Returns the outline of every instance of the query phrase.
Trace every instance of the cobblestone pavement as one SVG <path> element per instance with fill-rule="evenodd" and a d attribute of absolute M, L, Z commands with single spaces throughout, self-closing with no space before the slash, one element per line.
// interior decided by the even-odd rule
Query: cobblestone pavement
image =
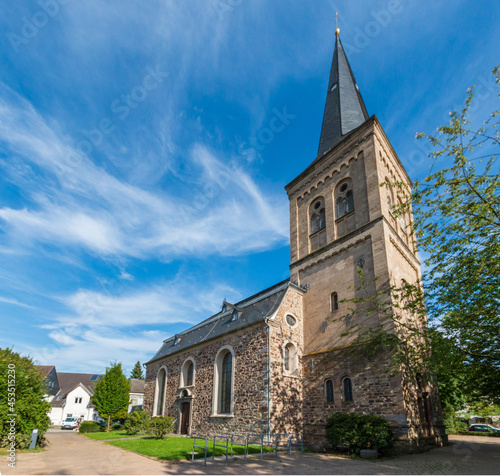
<path fill-rule="evenodd" d="M 51 444 L 45 452 L 18 455 L 17 466 L 15 470 L 8 468 L 4 455 L 0 468 L 0 474 L 142 474 L 319 474 L 500 474 L 500 438 L 464 436 L 454 436 L 449 439 L 451 443 L 448 447 L 434 449 L 425 453 L 403 456 L 391 459 L 370 461 L 337 457 L 330 455 L 310 453 L 295 453 L 290 456 L 281 454 L 277 457 L 267 454 L 262 462 L 256 458 L 249 458 L 246 462 L 240 459 L 225 464 L 221 461 L 204 465 L 202 461 L 190 462 L 162 462 L 89 439 L 75 433 L 49 432 L 47 436 Z"/>

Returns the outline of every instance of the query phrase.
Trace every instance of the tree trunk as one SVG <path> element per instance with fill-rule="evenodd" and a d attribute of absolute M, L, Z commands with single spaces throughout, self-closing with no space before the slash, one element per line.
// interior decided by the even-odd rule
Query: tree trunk
<path fill-rule="evenodd" d="M 110 415 L 108 415 L 107 430 L 105 431 L 109 432 L 110 430 Z"/>

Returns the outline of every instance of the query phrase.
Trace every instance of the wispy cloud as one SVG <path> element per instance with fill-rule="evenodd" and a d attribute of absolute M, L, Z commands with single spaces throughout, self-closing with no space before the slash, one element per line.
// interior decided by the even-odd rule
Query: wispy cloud
<path fill-rule="evenodd" d="M 25 242 L 57 243 L 61 246 L 83 247 L 102 256 L 147 257 L 152 255 L 169 256 L 211 253 L 233 254 L 268 249 L 273 246 L 287 242 L 286 203 L 286 197 L 263 191 L 246 170 L 232 169 L 225 163 L 225 158 L 217 156 L 202 144 L 194 144 L 185 158 L 194 168 L 194 174 L 182 185 L 194 191 L 182 197 L 165 190 L 147 191 L 123 181 L 93 163 L 91 159 L 75 150 L 68 139 L 58 134 L 28 102 L 4 86 L 0 90 L 0 139 L 17 157 L 25 162 L 28 175 L 20 176 L 7 160 L 2 163 L 13 182 L 29 181 L 31 206 L 20 209 L 6 207 L 0 208 L 0 217 L 8 234 L 13 241 Z M 37 176 L 29 176 L 30 166 L 40 170 Z M 203 204 L 196 203 L 197 196 L 203 200 Z M 211 188 L 218 187 L 216 196 Z M 224 184 L 218 179 L 224 174 Z M 44 178 L 40 181 L 40 171 Z M 188 215 L 181 210 L 189 210 Z"/>
<path fill-rule="evenodd" d="M 30 309 L 34 309 L 34 307 L 25 303 L 19 302 L 18 300 L 4 297 L 0 296 L 0 302 L 13 305 L 16 306 L 18 306 Z"/>
<path fill-rule="evenodd" d="M 126 367 L 130 367 L 138 360 L 144 361 L 149 359 L 159 348 L 163 340 L 173 332 L 177 332 L 217 312 L 223 297 L 229 294 L 236 298 L 241 297 L 236 289 L 224 284 L 212 283 L 201 286 L 197 283 L 188 279 L 179 277 L 171 281 L 140 291 L 123 290 L 117 282 L 102 283 L 106 289 L 101 292 L 82 290 L 59 299 L 67 306 L 68 312 L 53 319 L 41 327 L 48 330 L 49 344 L 42 347 L 26 346 L 22 345 L 22 350 L 32 354 L 40 364 L 54 364 L 60 368 L 87 371 L 93 367 L 101 371 L 113 359 L 122 361 Z M 176 331 L 164 332 L 169 326 Z"/>

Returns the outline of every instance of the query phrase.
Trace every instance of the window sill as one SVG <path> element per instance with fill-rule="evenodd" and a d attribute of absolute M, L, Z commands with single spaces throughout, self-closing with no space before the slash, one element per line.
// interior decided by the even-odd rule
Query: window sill
<path fill-rule="evenodd" d="M 212 414 L 211 413 L 210 418 L 234 418 L 234 416 L 231 412 L 231 414 Z"/>
<path fill-rule="evenodd" d="M 337 223 L 345 218 L 350 216 L 354 214 L 355 210 L 354 210 L 350 211 L 350 212 L 343 215 L 335 220 L 336 224 Z"/>
<path fill-rule="evenodd" d="M 326 230 L 326 226 L 312 233 L 310 233 L 309 238 L 311 238 L 315 236 L 316 235 L 320 234 L 320 233 L 325 231 Z"/>
<path fill-rule="evenodd" d="M 296 374 L 294 374 L 283 372 L 283 376 L 291 378 L 299 379 L 300 377 Z"/>
<path fill-rule="evenodd" d="M 184 386 L 178 387 L 178 390 L 187 389 L 195 388 L 193 387 L 196 385 L 192 384 L 194 385 Z"/>
<path fill-rule="evenodd" d="M 354 402 L 352 401 L 347 401 L 347 402 L 345 401 L 340 402 L 343 404 L 350 405 L 354 404 Z"/>

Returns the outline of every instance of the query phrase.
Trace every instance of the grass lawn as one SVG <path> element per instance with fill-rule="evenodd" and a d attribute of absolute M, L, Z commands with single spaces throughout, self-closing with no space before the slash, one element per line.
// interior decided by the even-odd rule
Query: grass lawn
<path fill-rule="evenodd" d="M 79 433 L 89 438 L 96 440 L 118 439 L 135 437 L 139 437 L 144 435 L 131 435 L 126 433 L 125 430 L 113 430 L 109 432 L 82 433 Z"/>
<path fill-rule="evenodd" d="M 154 439 L 155 438 L 130 440 L 112 441 L 107 443 L 118 447 L 162 460 L 174 460 L 191 459 L 191 454 L 193 446 L 193 439 L 181 437 L 169 437 L 162 440 Z M 249 445 L 249 453 L 260 453 L 260 446 Z M 239 446 L 233 446 L 233 454 L 243 454 L 243 448 Z M 207 455 L 212 457 L 213 440 L 208 442 L 208 448 Z M 216 449 L 216 456 L 223 456 L 226 450 L 218 447 Z M 195 456 L 195 458 L 203 457 L 202 450 L 195 449 L 201 453 Z M 269 452 L 274 451 L 270 448 L 264 447 L 264 452 Z M 230 454 L 230 446 L 227 453 Z M 200 441 L 196 442 L 201 445 Z"/>
<path fill-rule="evenodd" d="M 17 449 L 15 450 L 16 454 L 21 453 L 36 453 L 40 452 L 45 451 L 45 449 L 40 447 L 36 447 L 36 448 L 29 450 L 31 449 Z M 4 448 L 0 448 L 0 455 L 6 455 L 11 451 Z"/>

